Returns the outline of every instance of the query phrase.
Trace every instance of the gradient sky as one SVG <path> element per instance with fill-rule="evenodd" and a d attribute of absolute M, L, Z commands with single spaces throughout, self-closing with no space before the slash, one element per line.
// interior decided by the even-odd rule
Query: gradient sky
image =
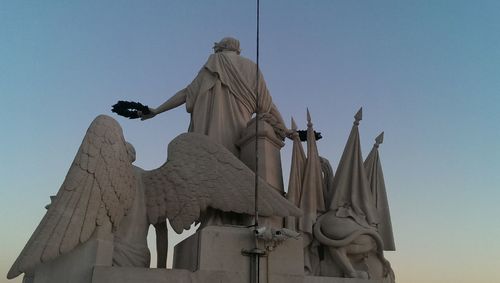
<path fill-rule="evenodd" d="M 387 253 L 399 282 L 453 283 L 478 282 L 500 282 L 500 145 L 500 1 L 427 0 L 411 1 L 309 1 L 261 0 L 261 68 L 276 104 L 287 121 L 293 116 L 304 129 L 306 106 L 310 109 L 315 128 L 325 137 L 318 144 L 320 152 L 336 167 L 350 130 L 355 112 L 363 105 L 364 117 L 360 129 L 364 155 L 368 153 L 378 132 L 385 131 L 385 140 L 380 149 L 391 209 L 397 251 Z M 110 113 L 110 106 L 118 100 L 134 100 L 156 107 L 192 80 L 212 50 L 213 42 L 230 35 L 240 39 L 244 56 L 255 59 L 255 2 L 251 1 L 0 1 L 0 97 L 4 108 L 0 112 L 0 216 L 2 228 L 0 239 L 0 282 L 20 282 L 20 278 L 7 281 L 5 275 L 45 212 L 44 208 L 61 184 L 90 122 L 101 113 L 112 115 L 123 127 L 125 136 L 136 148 L 138 159 L 136 164 L 146 169 L 156 168 L 165 161 L 167 143 L 188 128 L 189 118 L 183 106 L 145 122 L 124 119 Z M 284 175 L 288 177 L 291 142 L 283 150 Z"/>

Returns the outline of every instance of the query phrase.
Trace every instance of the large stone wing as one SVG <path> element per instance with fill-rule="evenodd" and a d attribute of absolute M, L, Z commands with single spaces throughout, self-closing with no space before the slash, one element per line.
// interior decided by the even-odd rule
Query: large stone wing
<path fill-rule="evenodd" d="M 244 213 L 254 215 L 254 173 L 236 157 L 223 146 L 213 142 L 208 136 L 194 133 L 185 133 L 177 137 L 168 146 L 168 161 L 160 168 L 143 173 L 143 181 L 146 187 L 146 199 L 148 211 L 148 219 L 152 225 L 168 218 L 172 227 L 177 233 L 181 233 L 183 229 L 188 229 L 194 221 L 198 220 L 201 212 L 209 207 L 228 212 Z M 300 216 L 301 212 L 298 208 L 288 201 L 264 181 L 260 179 L 259 186 L 259 215 L 266 216 Z"/>
<path fill-rule="evenodd" d="M 111 222 L 113 230 L 117 228 L 132 203 L 136 185 L 136 178 L 127 151 L 121 128 L 115 120 L 107 116 L 101 115 L 96 118 L 89 127 L 80 147 L 66 177 L 53 202 L 23 250 L 9 271 L 8 278 L 13 278 L 24 272 L 32 271 L 38 264 L 49 261 L 72 250 L 81 243 L 87 241 L 93 233 L 97 226 Z"/>

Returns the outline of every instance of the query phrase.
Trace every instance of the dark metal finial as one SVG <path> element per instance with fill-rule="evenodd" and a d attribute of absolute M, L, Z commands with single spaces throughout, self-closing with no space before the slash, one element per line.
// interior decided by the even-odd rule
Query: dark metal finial
<path fill-rule="evenodd" d="M 383 143 L 384 136 L 384 132 L 382 132 L 376 137 L 374 147 L 378 148 L 379 146 L 379 145 Z"/>
<path fill-rule="evenodd" d="M 297 131 L 297 125 L 293 117 L 291 117 L 291 122 L 292 130 Z"/>
<path fill-rule="evenodd" d="M 362 106 L 355 115 L 354 118 L 355 118 L 354 125 L 357 125 L 355 126 L 359 125 L 359 121 L 363 120 L 362 119 Z"/>
<path fill-rule="evenodd" d="M 306 108 L 307 110 L 307 122 L 308 122 L 307 124 L 308 128 L 313 126 L 311 119 L 311 116 L 308 108 Z"/>

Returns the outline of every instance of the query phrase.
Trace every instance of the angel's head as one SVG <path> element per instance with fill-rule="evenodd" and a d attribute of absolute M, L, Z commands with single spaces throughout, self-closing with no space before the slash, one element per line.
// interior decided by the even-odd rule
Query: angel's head
<path fill-rule="evenodd" d="M 126 141 L 126 146 L 127 152 L 129 159 L 129 160 L 132 164 L 136 159 L 136 153 L 135 149 L 131 143 L 127 142 Z"/>

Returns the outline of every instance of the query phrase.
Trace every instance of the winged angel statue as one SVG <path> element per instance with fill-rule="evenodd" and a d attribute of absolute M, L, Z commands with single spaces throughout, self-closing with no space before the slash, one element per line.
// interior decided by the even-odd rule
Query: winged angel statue
<path fill-rule="evenodd" d="M 120 125 L 109 116 L 101 115 L 92 122 L 87 132 L 65 179 L 54 200 L 42 220 L 8 273 L 8 278 L 13 278 L 23 273 L 30 274 L 39 264 L 48 262 L 72 251 L 86 242 L 94 235 L 100 233 L 111 233 L 113 237 L 113 264 L 119 266 L 149 266 L 149 251 L 146 244 L 147 226 L 164 223 L 167 218 L 177 234 L 190 227 L 208 208 L 228 212 L 252 215 L 254 206 L 254 173 L 229 151 L 223 146 L 213 142 L 206 136 L 194 133 L 181 134 L 168 145 L 168 159 L 162 166 L 154 170 L 146 171 L 132 165 L 135 158 L 135 151 L 131 145 L 125 141 Z M 299 216 L 301 211 L 285 199 L 261 179 L 259 187 L 259 211 L 262 216 Z"/>

